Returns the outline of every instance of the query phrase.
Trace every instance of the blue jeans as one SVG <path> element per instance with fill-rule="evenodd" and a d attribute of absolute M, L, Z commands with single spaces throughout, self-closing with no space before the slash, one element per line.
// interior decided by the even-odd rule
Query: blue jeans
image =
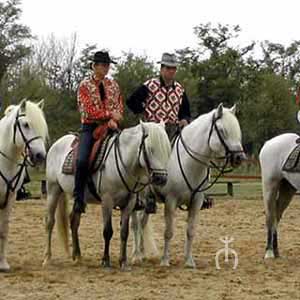
<path fill-rule="evenodd" d="M 89 173 L 89 158 L 95 141 L 93 137 L 93 132 L 97 125 L 97 124 L 94 123 L 90 124 L 82 124 L 81 129 L 79 145 L 78 154 L 76 165 L 75 180 L 75 184 L 73 193 L 74 199 L 79 205 L 84 205 L 84 193 Z"/>

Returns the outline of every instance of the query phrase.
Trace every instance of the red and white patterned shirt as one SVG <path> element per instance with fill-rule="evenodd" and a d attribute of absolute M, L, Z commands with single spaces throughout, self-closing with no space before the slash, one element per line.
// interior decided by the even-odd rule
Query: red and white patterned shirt
<path fill-rule="evenodd" d="M 147 88 L 149 92 L 146 99 L 145 108 L 145 117 L 147 121 L 159 122 L 162 121 L 166 123 L 175 124 L 178 122 L 178 116 L 184 93 L 184 90 L 180 83 L 174 81 L 173 85 L 167 88 L 158 77 L 147 81 L 144 84 Z"/>
<path fill-rule="evenodd" d="M 112 112 L 118 112 L 123 114 L 124 108 L 123 104 L 123 100 L 118 83 L 114 79 L 105 78 L 102 82 L 104 87 L 105 95 L 104 99 L 101 99 L 99 88 L 100 80 L 96 80 L 92 75 L 82 81 L 79 86 L 77 96 L 77 100 L 79 111 L 81 115 L 81 123 L 86 124 L 93 123 L 99 120 L 111 119 Z"/>

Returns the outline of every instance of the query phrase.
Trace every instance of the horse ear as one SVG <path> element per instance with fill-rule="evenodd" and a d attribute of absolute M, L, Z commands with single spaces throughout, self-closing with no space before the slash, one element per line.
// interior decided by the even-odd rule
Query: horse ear
<path fill-rule="evenodd" d="M 26 103 L 27 99 L 26 98 L 22 99 L 22 100 L 19 105 L 20 107 L 20 111 L 21 111 L 25 112 L 26 108 Z"/>
<path fill-rule="evenodd" d="M 223 115 L 223 103 L 220 103 L 218 107 L 217 108 L 216 114 L 216 118 L 221 118 Z"/>
<path fill-rule="evenodd" d="M 139 123 L 142 125 L 144 123 L 140 118 Z"/>
<path fill-rule="evenodd" d="M 235 115 L 236 115 L 237 108 L 235 103 L 230 109 L 231 112 Z"/>
<path fill-rule="evenodd" d="M 40 108 L 42 111 L 44 108 L 44 99 L 41 99 L 37 104 Z"/>
<path fill-rule="evenodd" d="M 10 105 L 5 109 L 4 114 L 6 116 L 14 109 L 16 105 Z"/>

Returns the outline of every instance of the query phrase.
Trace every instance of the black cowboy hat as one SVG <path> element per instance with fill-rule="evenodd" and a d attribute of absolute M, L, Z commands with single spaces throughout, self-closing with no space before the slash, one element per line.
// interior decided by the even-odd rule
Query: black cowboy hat
<path fill-rule="evenodd" d="M 97 53 L 96 51 L 92 60 L 93 63 L 102 63 L 107 64 L 111 63 L 116 64 L 116 62 L 111 59 L 108 52 L 101 51 L 97 51 Z"/>

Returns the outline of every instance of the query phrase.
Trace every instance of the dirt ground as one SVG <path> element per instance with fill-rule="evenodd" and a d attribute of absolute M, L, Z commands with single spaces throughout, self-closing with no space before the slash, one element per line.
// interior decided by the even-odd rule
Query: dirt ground
<path fill-rule="evenodd" d="M 119 243 L 119 212 L 115 212 L 114 223 L 114 237 L 112 243 L 112 258 L 113 268 L 109 271 L 99 267 L 103 248 L 100 206 L 90 206 L 82 221 L 80 234 L 83 259 L 80 265 L 74 265 L 70 259 L 65 256 L 54 233 L 53 246 L 53 265 L 42 268 L 45 235 L 43 221 L 45 210 L 45 200 L 34 200 L 15 203 L 10 231 L 8 259 L 12 268 L 11 272 L 0 274 L 0 299 L 28 299 L 32 300 L 65 299 L 134 299 L 138 300 L 153 299 L 267 299 L 300 299 L 300 243 L 299 238 L 300 216 L 300 198 L 295 198 L 288 209 L 279 230 L 279 242 L 282 258 L 275 260 L 264 262 L 263 258 L 265 245 L 264 214 L 262 200 L 216 200 L 214 208 L 200 212 L 200 219 L 194 244 L 194 254 L 197 265 L 197 270 L 184 269 L 183 264 L 183 253 L 186 213 L 179 211 L 177 215 L 177 228 L 171 249 L 172 259 L 170 268 L 159 267 L 159 258 L 153 258 L 133 267 L 131 272 L 121 272 L 118 267 Z M 232 258 L 226 265 L 223 256 L 220 257 L 221 270 L 217 270 L 215 264 L 215 253 L 225 246 L 218 239 L 227 235 L 234 238 L 234 242 L 229 245 L 238 253 L 239 264 L 236 270 L 232 270 Z M 153 217 L 153 225 L 158 246 L 161 252 L 164 225 L 161 205 L 158 214 Z M 131 253 L 132 240 L 130 235 L 129 253 Z"/>

